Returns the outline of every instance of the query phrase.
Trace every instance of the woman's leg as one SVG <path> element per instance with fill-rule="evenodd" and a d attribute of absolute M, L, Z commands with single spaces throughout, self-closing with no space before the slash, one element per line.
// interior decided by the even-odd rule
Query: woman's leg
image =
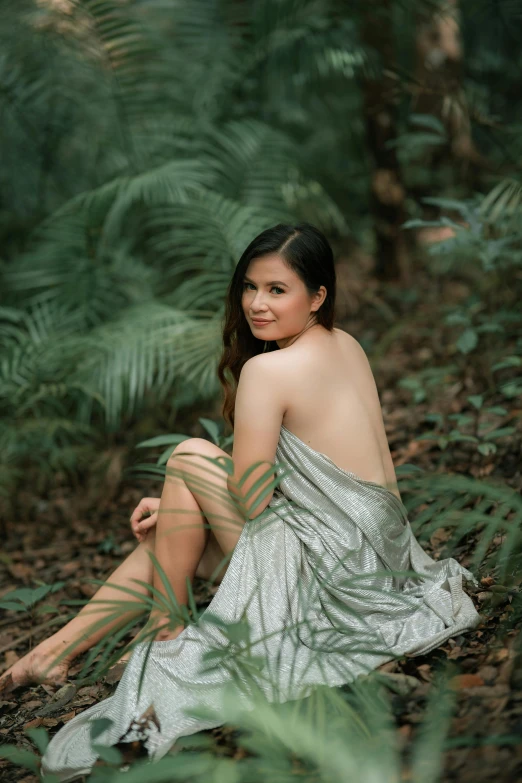
<path fill-rule="evenodd" d="M 206 440 L 193 438 L 178 445 L 168 461 L 166 478 L 163 489 L 158 517 L 155 553 L 160 569 L 153 569 L 153 591 L 163 596 L 170 609 L 158 606 L 153 609 L 148 628 L 156 630 L 155 640 L 166 640 L 177 637 L 184 627 L 169 595 L 171 588 L 178 603 L 186 606 L 189 595 L 187 581 L 192 584 L 195 575 L 201 575 L 201 566 L 219 568 L 219 560 L 231 555 L 243 528 L 245 521 L 232 500 L 227 488 L 227 474 L 223 467 L 211 462 L 208 458 L 229 457 L 223 450 Z"/>
<path fill-rule="evenodd" d="M 46 639 L 6 671 L 0 681 L 0 693 L 4 684 L 9 689 L 31 682 L 46 681 L 57 684 L 65 681 L 71 661 L 78 655 L 91 647 L 112 631 L 130 621 L 133 616 L 138 617 L 143 611 L 139 606 L 125 607 L 124 602 L 131 601 L 136 605 L 140 597 L 132 597 L 116 586 L 128 587 L 143 596 L 148 595 L 147 587 L 136 583 L 135 579 L 151 584 L 152 580 L 152 562 L 147 552 L 154 551 L 155 531 L 150 530 L 145 541 L 140 544 L 110 576 L 107 581 L 73 619 L 57 632 Z M 8 682 L 10 674 L 13 682 Z"/>
<path fill-rule="evenodd" d="M 150 530 L 145 541 L 137 547 L 115 571 L 74 619 L 13 665 L 0 679 L 0 692 L 31 682 L 47 681 L 57 683 L 64 682 L 71 661 L 111 632 L 142 612 L 138 606 L 125 608 L 121 601 L 139 601 L 117 587 L 129 587 L 144 597 L 148 594 L 147 584 L 152 584 L 162 595 L 167 596 L 167 589 L 153 565 L 149 552 L 154 553 L 172 586 L 179 604 L 186 604 L 188 596 L 186 577 L 192 582 L 194 575 L 220 582 L 227 567 L 222 561 L 225 554 L 230 555 L 241 532 L 244 520 L 235 507 L 228 493 L 225 472 L 201 457 L 228 457 L 224 451 L 203 439 L 189 439 L 175 449 L 168 465 L 169 469 L 161 499 L 157 530 Z M 171 638 L 180 632 L 184 626 L 164 628 L 173 625 L 171 613 L 156 610 L 153 614 L 152 623 L 158 625 L 157 639 Z M 204 525 L 206 516 L 215 522 L 211 531 Z M 180 455 L 180 451 L 190 451 L 191 455 Z M 140 586 L 134 579 L 146 583 Z"/>

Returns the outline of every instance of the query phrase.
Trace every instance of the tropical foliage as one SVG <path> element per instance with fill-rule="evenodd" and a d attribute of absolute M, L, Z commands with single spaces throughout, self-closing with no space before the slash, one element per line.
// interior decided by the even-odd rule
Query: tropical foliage
<path fill-rule="evenodd" d="M 398 134 L 394 142 L 411 195 L 407 212 L 417 221 L 427 207 L 415 199 L 414 172 L 423 172 L 430 187 L 428 168 L 434 148 L 446 150 L 452 139 L 442 117 L 415 112 L 411 80 L 413 33 L 409 1 L 397 2 L 390 17 L 397 34 L 398 59 L 368 45 L 363 7 L 308 0 L 250 3 L 223 0 L 166 4 L 158 0 L 26 0 L 2 10 L 2 109 L 1 144 L 5 154 L 0 180 L 4 195 L 0 209 L 1 282 L 5 302 L 1 310 L 2 490 L 7 497 L 28 466 L 35 465 L 41 485 L 58 472 L 71 476 L 87 470 L 108 435 L 117 432 L 163 400 L 180 407 L 190 402 L 215 399 L 218 391 L 215 370 L 225 289 L 240 252 L 260 229 L 281 220 L 310 219 L 339 242 L 343 237 L 370 238 L 368 217 L 371 148 L 365 148 L 365 84 L 388 65 L 396 71 Z M 490 352 L 519 326 L 515 303 L 520 255 L 518 229 L 520 190 L 514 169 L 505 181 L 506 161 L 516 155 L 516 115 L 489 85 L 497 69 L 499 29 L 484 39 L 484 17 L 493 10 L 482 2 L 479 15 L 462 3 L 462 31 L 470 49 L 461 86 L 461 113 L 504 147 L 500 157 L 490 141 L 483 150 L 492 160 L 483 182 L 487 191 L 495 165 L 502 178 L 485 200 L 430 202 L 448 215 L 442 224 L 459 230 L 431 262 L 436 278 L 464 273 L 478 283 L 473 296 L 445 318 L 460 331 L 458 347 L 466 353 L 487 344 Z M 418 26 L 446 10 L 428 2 L 418 12 Z M 519 348 L 495 363 L 520 361 Z M 448 178 L 430 184 L 441 192 L 453 183 Z M 519 381 L 507 381 L 508 392 L 516 395 Z M 505 16 L 513 11 L 509 3 L 502 3 Z"/>

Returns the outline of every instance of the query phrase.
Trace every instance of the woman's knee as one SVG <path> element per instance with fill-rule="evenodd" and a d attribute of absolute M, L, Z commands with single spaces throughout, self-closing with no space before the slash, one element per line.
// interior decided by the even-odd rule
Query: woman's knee
<path fill-rule="evenodd" d="M 227 453 L 215 444 L 202 438 L 193 437 L 186 440 L 177 445 L 174 449 L 167 462 L 167 466 L 172 469 L 180 469 L 189 473 L 195 472 L 199 475 L 204 471 L 215 480 L 219 477 L 221 478 L 220 471 L 224 471 L 222 477 L 224 480 L 226 474 L 224 460 L 231 459 Z M 207 460 L 216 460 L 220 460 L 216 464 Z"/>
<path fill-rule="evenodd" d="M 219 447 L 209 441 L 202 438 L 195 437 L 189 438 L 176 445 L 169 458 L 169 461 L 182 454 L 187 455 L 191 454 L 198 455 L 212 456 L 225 453 Z"/>

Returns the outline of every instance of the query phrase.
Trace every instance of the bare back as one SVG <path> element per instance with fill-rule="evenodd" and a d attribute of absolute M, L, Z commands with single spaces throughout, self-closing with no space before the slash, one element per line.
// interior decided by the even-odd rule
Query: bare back
<path fill-rule="evenodd" d="M 395 472 L 387 440 L 377 388 L 366 354 L 358 342 L 349 334 L 337 328 L 331 333 L 318 328 L 306 333 L 293 344 L 284 349 L 286 397 L 290 401 L 283 417 L 283 425 L 311 448 L 327 456 L 341 469 L 354 473 L 360 478 L 386 486 L 400 498 L 396 482 Z"/>

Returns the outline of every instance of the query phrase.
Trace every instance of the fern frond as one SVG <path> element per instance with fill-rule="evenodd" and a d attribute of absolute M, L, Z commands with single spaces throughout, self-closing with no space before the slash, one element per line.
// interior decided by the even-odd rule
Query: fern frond
<path fill-rule="evenodd" d="M 107 420 L 110 427 L 117 427 L 123 417 L 135 413 L 151 391 L 157 401 L 162 401 L 169 392 L 176 377 L 196 382 L 195 390 L 203 400 L 211 398 L 218 390 L 215 366 L 221 338 L 218 315 L 186 312 L 157 303 L 151 303 L 127 309 L 118 320 L 101 325 L 86 338 L 88 349 L 73 378 L 81 383 L 90 383 L 104 402 Z"/>

